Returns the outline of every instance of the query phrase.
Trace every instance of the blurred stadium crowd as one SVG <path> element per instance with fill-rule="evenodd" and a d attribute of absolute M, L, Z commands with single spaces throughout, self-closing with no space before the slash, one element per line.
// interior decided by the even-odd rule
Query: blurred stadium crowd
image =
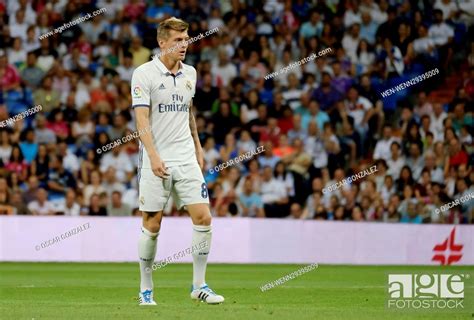
<path fill-rule="evenodd" d="M 159 52 L 156 41 L 156 24 L 169 17 L 176 16 L 190 23 L 189 36 L 193 37 L 217 27 L 219 32 L 194 43 L 189 47 L 185 62 L 196 67 L 198 74 L 197 90 L 194 99 L 199 133 L 205 153 L 205 176 L 210 193 L 213 215 L 220 216 L 282 217 L 288 218 L 423 223 L 473 223 L 474 200 L 440 214 L 434 214 L 435 209 L 474 191 L 473 149 L 474 47 L 474 5 L 472 1 L 418 0 L 209 1 L 73 0 L 0 0 L 0 122 L 37 105 L 42 105 L 42 111 L 0 129 L 0 214 L 69 215 L 99 215 L 122 216 L 139 215 L 136 175 L 138 140 L 134 139 L 100 155 L 94 150 L 135 131 L 134 116 L 131 108 L 130 81 L 133 70 Z M 439 68 L 440 74 L 383 99 L 380 93 L 433 68 Z M 217 172 L 208 169 L 260 146 L 265 146 L 265 152 L 248 161 Z M 322 189 L 375 164 L 378 172 L 324 195 Z M 327 48 L 332 52 L 270 79 L 264 76 Z M 102 14 L 39 40 L 40 36 L 66 23 L 102 8 Z M 450 84 L 454 94 L 445 102 L 431 92 Z M 171 215 L 182 215 L 171 204 L 166 212 Z"/>

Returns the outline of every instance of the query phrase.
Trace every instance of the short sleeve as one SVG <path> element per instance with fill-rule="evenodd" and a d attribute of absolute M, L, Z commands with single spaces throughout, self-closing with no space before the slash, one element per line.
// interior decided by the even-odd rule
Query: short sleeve
<path fill-rule="evenodd" d="M 140 68 L 135 70 L 132 76 L 131 87 L 132 104 L 132 108 L 139 107 L 150 107 L 151 103 L 150 99 L 151 85 L 150 81 L 146 76 L 143 69 Z"/>

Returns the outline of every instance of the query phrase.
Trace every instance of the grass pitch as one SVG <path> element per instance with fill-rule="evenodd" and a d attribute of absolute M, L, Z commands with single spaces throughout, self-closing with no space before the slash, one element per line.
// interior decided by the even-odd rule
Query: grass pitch
<path fill-rule="evenodd" d="M 387 277 L 388 273 L 447 272 L 467 272 L 473 275 L 474 267 L 353 266 L 321 265 L 315 269 L 268 291 L 262 292 L 260 287 L 297 270 L 304 265 L 246 265 L 212 264 L 208 266 L 207 281 L 213 289 L 224 296 L 226 300 L 222 305 L 209 305 L 191 301 L 189 295 L 192 273 L 192 264 L 172 264 L 154 272 L 156 307 L 139 307 L 136 300 L 139 281 L 138 264 L 126 263 L 115 264 L 105 263 L 0 263 L 0 319 L 35 319 L 206 319 L 244 320 L 263 319 L 331 319 L 474 319 L 473 304 L 465 305 L 463 311 L 450 312 L 436 311 L 394 311 L 386 308 L 387 294 Z M 474 295 L 471 284 L 465 291 L 465 296 Z"/>

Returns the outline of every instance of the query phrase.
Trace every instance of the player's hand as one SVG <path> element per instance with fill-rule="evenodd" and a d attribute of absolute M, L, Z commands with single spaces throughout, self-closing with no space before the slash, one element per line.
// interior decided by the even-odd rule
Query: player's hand
<path fill-rule="evenodd" d="M 168 174 L 167 169 L 164 162 L 163 161 L 160 157 L 156 155 L 157 156 L 151 156 L 150 158 L 151 168 L 154 174 L 159 177 L 163 179 L 167 179 L 168 175 L 169 177 L 169 172 Z"/>

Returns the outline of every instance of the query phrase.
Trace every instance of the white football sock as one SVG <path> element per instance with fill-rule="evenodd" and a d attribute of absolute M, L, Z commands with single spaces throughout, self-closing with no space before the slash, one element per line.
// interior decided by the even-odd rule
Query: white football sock
<path fill-rule="evenodd" d="M 193 282 L 194 288 L 198 288 L 202 286 L 205 282 L 205 276 L 208 256 L 210 249 L 212 235 L 211 226 L 197 225 L 193 225 L 192 243 L 193 269 Z"/>
<path fill-rule="evenodd" d="M 142 292 L 148 289 L 153 289 L 152 268 L 156 254 L 157 242 L 157 238 L 160 233 L 153 233 L 142 227 L 140 236 L 138 244 L 138 250 L 140 269 L 141 278 L 140 289 Z"/>

